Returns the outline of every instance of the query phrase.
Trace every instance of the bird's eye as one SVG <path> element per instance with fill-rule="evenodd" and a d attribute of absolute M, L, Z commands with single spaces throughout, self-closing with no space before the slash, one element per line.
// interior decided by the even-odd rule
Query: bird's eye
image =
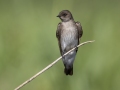
<path fill-rule="evenodd" d="M 66 16 L 68 14 L 64 13 L 63 16 Z"/>

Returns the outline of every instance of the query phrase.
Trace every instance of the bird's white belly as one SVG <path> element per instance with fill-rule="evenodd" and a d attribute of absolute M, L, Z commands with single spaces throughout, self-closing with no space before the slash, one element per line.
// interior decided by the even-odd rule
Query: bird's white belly
<path fill-rule="evenodd" d="M 73 28 L 69 28 L 69 29 L 64 31 L 64 32 L 61 36 L 61 42 L 62 50 L 65 51 L 63 50 L 67 49 L 67 51 L 71 49 L 76 46 L 77 46 L 78 42 L 78 38 L 77 40 L 76 35 L 77 34 L 75 29 Z"/>

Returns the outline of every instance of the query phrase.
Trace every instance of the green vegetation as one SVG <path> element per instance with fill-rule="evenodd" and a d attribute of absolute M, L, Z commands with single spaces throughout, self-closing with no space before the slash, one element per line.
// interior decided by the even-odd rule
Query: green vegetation
<path fill-rule="evenodd" d="M 62 61 L 60 61 L 51 68 L 38 77 L 34 80 L 22 88 L 20 90 L 120 90 L 120 31 L 120 0 L 109 1 L 111 0 L 71 0 L 67 1 L 61 0 L 48 0 L 50 1 L 42 0 L 0 0 L 0 90 L 12 90 L 38 72 L 50 63 L 52 62 L 60 56 L 58 45 L 56 37 L 56 32 L 57 24 L 61 21 L 56 17 L 61 10 L 67 9 L 71 11 L 75 20 L 81 22 L 84 32 L 81 41 L 82 42 L 89 40 L 97 40 L 93 43 L 87 44 L 79 48 L 74 65 L 74 76 L 67 76 L 63 73 L 64 67 Z"/>

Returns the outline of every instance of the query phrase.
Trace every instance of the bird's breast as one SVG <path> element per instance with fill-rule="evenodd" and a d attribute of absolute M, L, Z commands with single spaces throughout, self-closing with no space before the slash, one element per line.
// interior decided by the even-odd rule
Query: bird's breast
<path fill-rule="evenodd" d="M 67 28 L 63 28 L 63 31 L 61 35 L 61 42 L 62 50 L 66 49 L 69 50 L 77 45 L 78 45 L 78 40 L 77 36 L 78 32 L 77 34 L 77 29 L 74 27 L 65 27 Z"/>

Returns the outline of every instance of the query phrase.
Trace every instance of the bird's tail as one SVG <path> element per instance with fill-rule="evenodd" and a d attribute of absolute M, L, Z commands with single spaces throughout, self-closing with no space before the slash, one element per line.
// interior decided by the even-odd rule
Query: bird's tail
<path fill-rule="evenodd" d="M 76 51 L 72 51 L 74 52 L 71 52 L 67 55 L 63 57 L 63 62 L 65 67 L 64 72 L 66 75 L 73 75 L 73 65 L 76 54 Z"/>
<path fill-rule="evenodd" d="M 67 75 L 73 75 L 73 66 L 68 68 L 65 67 L 64 69 L 64 73 Z"/>

